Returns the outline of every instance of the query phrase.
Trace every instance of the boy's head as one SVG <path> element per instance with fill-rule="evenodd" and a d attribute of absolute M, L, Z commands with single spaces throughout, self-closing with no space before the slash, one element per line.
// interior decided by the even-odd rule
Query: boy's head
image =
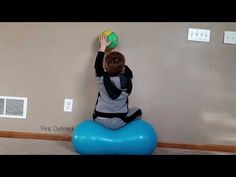
<path fill-rule="evenodd" d="M 123 71 L 125 67 L 125 59 L 124 55 L 119 52 L 115 51 L 111 51 L 113 52 L 108 53 L 105 57 L 103 64 L 104 71 L 110 75 L 111 76 L 116 76 L 123 72 Z"/>

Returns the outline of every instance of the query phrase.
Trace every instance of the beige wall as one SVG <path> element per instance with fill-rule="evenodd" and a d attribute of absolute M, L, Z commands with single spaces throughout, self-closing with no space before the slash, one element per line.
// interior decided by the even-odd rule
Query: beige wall
<path fill-rule="evenodd" d="M 134 85 L 133 92 L 130 98 L 130 105 L 136 105 L 142 108 L 144 115 L 144 119 L 153 124 L 159 135 L 159 141 L 186 143 L 200 143 L 229 144 L 236 145 L 236 45 L 229 45 L 223 44 L 223 36 L 224 30 L 236 30 L 236 23 L 0 23 L 0 96 L 13 96 L 28 97 L 28 111 L 26 120 L 0 118 L 0 130 L 51 133 L 70 133 L 62 131 L 41 131 L 41 126 L 71 127 L 83 120 L 91 118 L 97 95 L 93 66 L 98 46 L 96 38 L 101 31 L 108 28 L 117 32 L 120 38 L 120 50 L 127 57 L 127 63 L 132 69 L 135 77 L 133 81 Z M 211 43 L 188 42 L 187 37 L 188 27 L 205 28 L 211 29 Z M 74 98 L 74 105 L 72 114 L 63 112 L 64 98 Z"/>

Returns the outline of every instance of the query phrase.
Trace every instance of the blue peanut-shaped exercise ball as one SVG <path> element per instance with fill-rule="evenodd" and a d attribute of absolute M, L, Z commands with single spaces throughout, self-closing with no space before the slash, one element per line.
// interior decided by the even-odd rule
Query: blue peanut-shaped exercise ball
<path fill-rule="evenodd" d="M 75 150 L 77 153 L 85 155 L 151 155 L 154 151 L 157 146 L 157 135 L 154 129 L 150 124 L 145 121 L 141 120 L 135 120 L 121 128 L 116 130 L 112 130 L 108 129 L 97 123 L 91 120 L 86 120 L 76 126 L 72 134 L 72 143 Z"/>

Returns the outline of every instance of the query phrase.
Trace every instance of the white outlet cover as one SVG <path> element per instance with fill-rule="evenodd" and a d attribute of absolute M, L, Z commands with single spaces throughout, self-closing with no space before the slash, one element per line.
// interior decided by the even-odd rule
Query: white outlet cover
<path fill-rule="evenodd" d="M 224 43 L 229 44 L 236 44 L 236 31 L 225 31 L 224 34 Z"/>
<path fill-rule="evenodd" d="M 65 99 L 64 102 L 64 112 L 72 112 L 73 104 L 73 99 Z"/>

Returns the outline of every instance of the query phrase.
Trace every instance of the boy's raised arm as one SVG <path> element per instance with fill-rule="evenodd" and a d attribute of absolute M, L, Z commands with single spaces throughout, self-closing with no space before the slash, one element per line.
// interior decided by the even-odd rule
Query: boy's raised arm
<path fill-rule="evenodd" d="M 107 37 L 103 35 L 102 34 L 99 38 L 100 43 L 100 47 L 95 61 L 95 65 L 94 66 L 97 77 L 102 77 L 100 76 L 104 75 L 103 63 L 103 59 L 104 57 L 105 51 L 107 47 L 110 43 L 110 41 L 108 44 L 107 39 Z"/>

